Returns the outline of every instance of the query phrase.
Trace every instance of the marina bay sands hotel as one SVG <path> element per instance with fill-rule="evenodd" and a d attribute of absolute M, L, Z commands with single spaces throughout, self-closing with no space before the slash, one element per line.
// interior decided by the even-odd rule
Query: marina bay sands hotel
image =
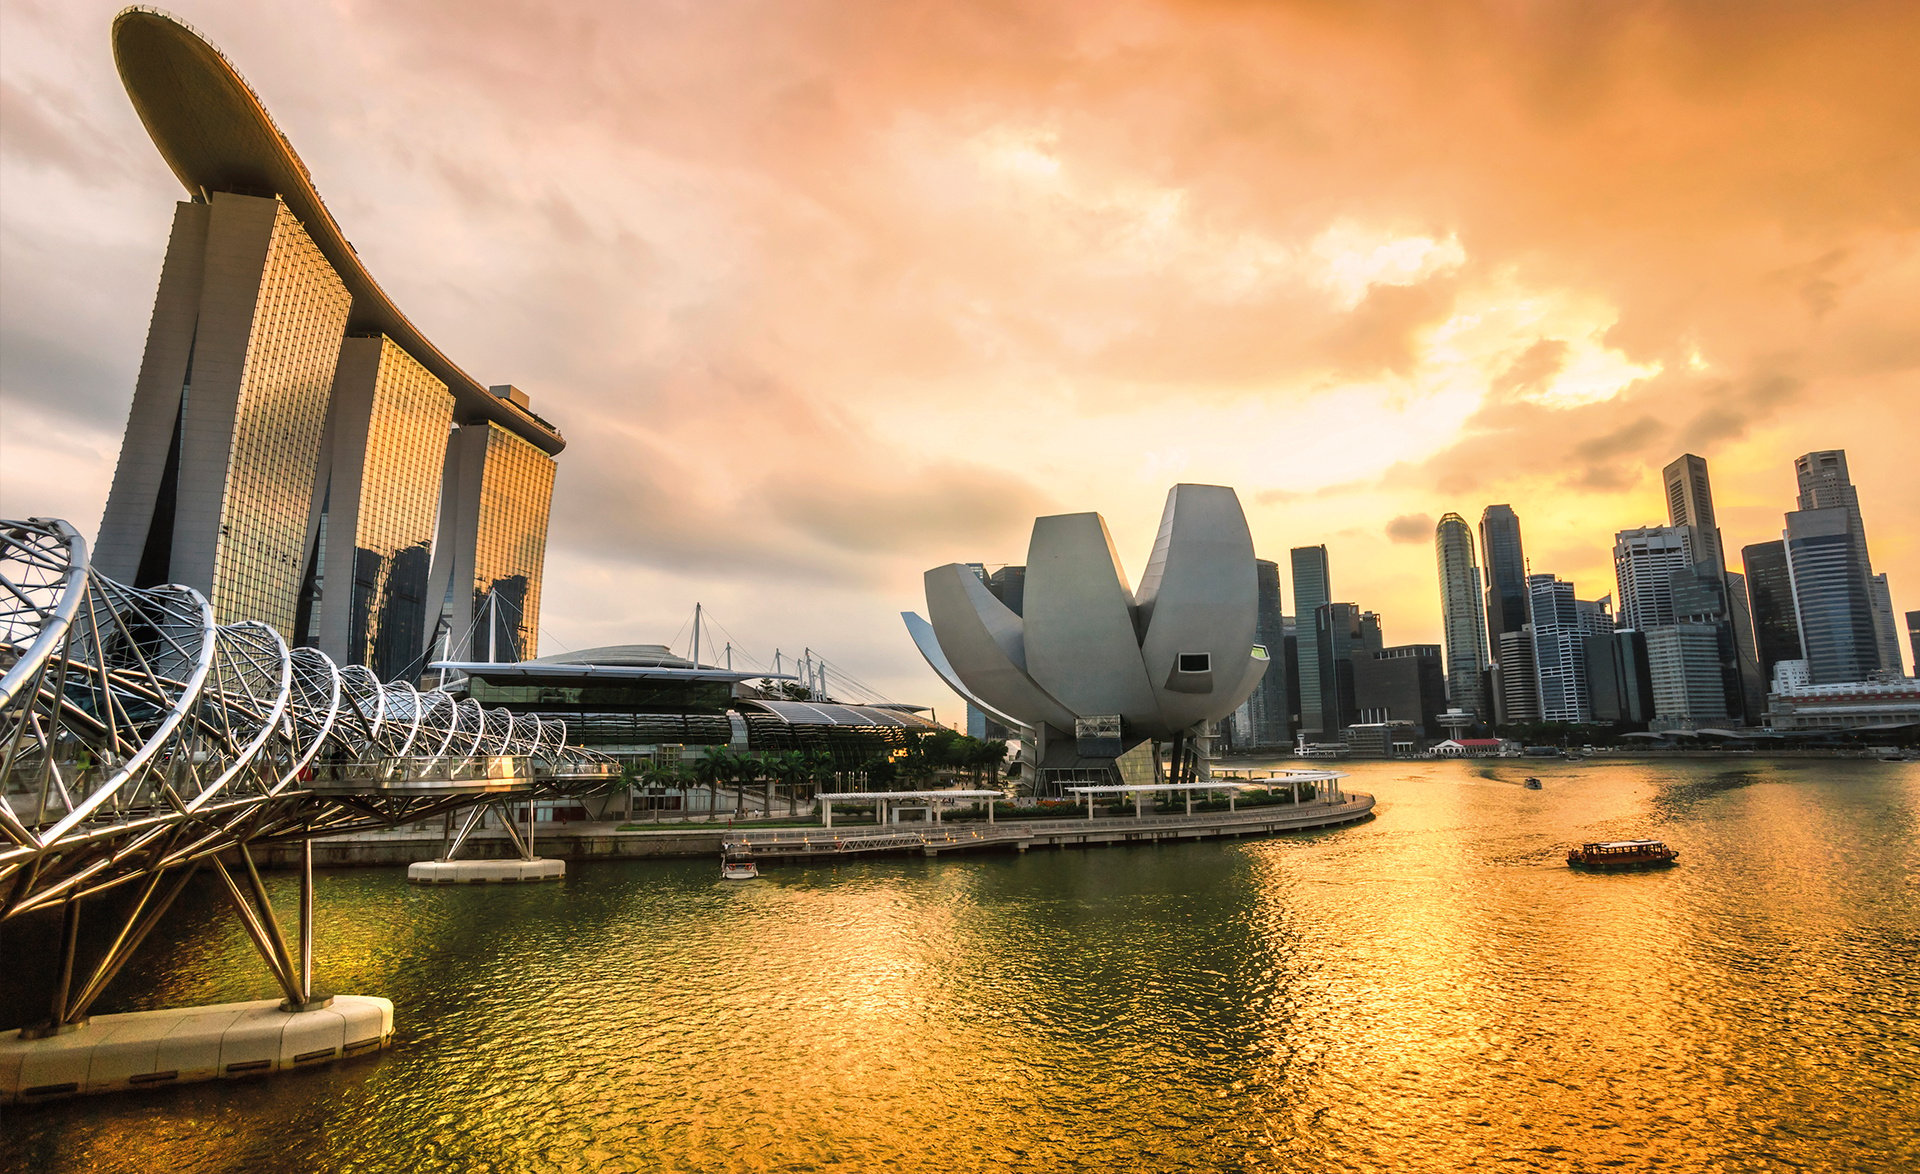
<path fill-rule="evenodd" d="M 542 574 L 555 461 L 564 439 L 516 387 L 481 385 L 423 336 L 373 280 L 318 194 L 308 172 L 248 85 L 221 53 L 183 24 L 150 9 L 127 9 L 114 21 L 112 42 L 119 75 L 153 141 L 190 196 L 177 206 L 126 431 L 94 557 L 103 573 L 137 585 L 184 583 L 209 597 L 219 622 L 267 621 L 293 644 L 315 645 L 342 664 L 364 664 L 384 679 L 412 676 L 442 639 L 466 659 L 511 661 L 536 656 Z"/>

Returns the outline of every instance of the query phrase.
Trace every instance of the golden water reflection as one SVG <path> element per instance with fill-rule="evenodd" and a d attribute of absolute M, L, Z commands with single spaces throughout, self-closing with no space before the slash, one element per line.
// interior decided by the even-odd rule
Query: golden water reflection
<path fill-rule="evenodd" d="M 263 1081 L 71 1103 L 9 1117 L 1 1161 L 36 1170 L 961 1171 L 1042 1170 L 1889 1170 L 1920 1167 L 1912 1110 L 1920 1076 L 1919 770 L 1875 763 L 1695 763 L 1665 767 L 1528 765 L 1547 788 L 1522 791 L 1517 770 L 1474 762 L 1358 767 L 1352 787 L 1379 795 L 1379 819 L 1354 829 L 1257 841 L 770 870 L 760 883 L 722 886 L 709 862 L 581 865 L 564 884 L 507 890 L 408 888 L 396 871 L 337 872 L 322 878 L 323 983 L 396 1000 L 401 1043 L 380 1059 Z M 271 995 L 246 945 L 209 902 L 185 910 L 169 947 L 130 972 L 106 1009 Z M 1570 841 L 1653 834 L 1681 849 L 1681 866 L 1667 873 L 1599 877 L 1569 872 L 1559 860 Z"/>

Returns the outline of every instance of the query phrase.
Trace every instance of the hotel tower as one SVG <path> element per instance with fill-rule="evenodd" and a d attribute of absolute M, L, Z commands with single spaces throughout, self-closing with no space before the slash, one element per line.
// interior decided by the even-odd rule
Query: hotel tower
<path fill-rule="evenodd" d="M 556 455 L 565 441 L 516 388 L 481 386 L 430 343 L 375 283 L 315 190 L 311 177 L 256 96 L 223 55 L 186 26 L 152 10 L 127 9 L 113 22 L 113 49 L 121 79 L 152 140 L 189 195 L 176 208 L 144 355 L 95 556 L 103 573 L 140 585 L 180 582 L 207 595 L 220 622 L 261 619 L 293 643 L 315 645 L 343 664 L 365 664 L 383 678 L 416 676 L 430 646 L 441 642 L 470 659 L 514 660 L 536 656 L 541 582 Z"/>

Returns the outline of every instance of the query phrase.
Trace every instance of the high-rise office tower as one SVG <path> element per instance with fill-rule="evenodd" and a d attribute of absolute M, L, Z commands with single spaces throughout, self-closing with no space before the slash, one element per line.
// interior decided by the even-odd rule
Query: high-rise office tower
<path fill-rule="evenodd" d="M 990 591 L 1000 602 L 1017 615 L 1022 615 L 1024 606 L 1024 584 L 1026 569 L 1025 565 L 1005 565 L 988 575 L 986 581 Z"/>
<path fill-rule="evenodd" d="M 1316 612 L 1317 663 L 1320 674 L 1318 695 L 1320 707 L 1319 730 L 1331 739 L 1359 720 L 1356 694 L 1354 658 L 1370 656 L 1383 650 L 1382 633 L 1378 613 L 1364 612 L 1352 603 L 1336 602 L 1322 605 Z"/>
<path fill-rule="evenodd" d="M 1559 722 L 1591 722 L 1592 712 L 1588 698 L 1584 659 L 1584 637 L 1608 625 L 1596 618 L 1602 610 L 1595 604 L 1583 605 L 1573 597 L 1573 584 L 1546 573 L 1528 576 L 1531 631 L 1540 720 Z"/>
<path fill-rule="evenodd" d="M 1908 611 L 1905 616 L 1911 655 L 1914 663 L 1916 676 L 1920 676 L 1920 611 Z"/>
<path fill-rule="evenodd" d="M 1731 712 L 1757 722 L 1764 708 L 1764 680 L 1759 668 L 1756 644 L 1742 576 L 1728 570 L 1723 541 L 1716 521 L 1707 462 L 1695 454 L 1684 454 L 1663 469 L 1670 525 L 1682 528 L 1688 541 L 1692 564 L 1721 583 L 1724 607 L 1711 621 L 1727 625 L 1736 694 L 1730 700 Z"/>
<path fill-rule="evenodd" d="M 1297 730 L 1300 726 L 1301 705 L 1298 672 L 1298 626 L 1296 616 L 1282 616 L 1284 638 L 1284 653 L 1277 656 L 1278 660 L 1288 667 L 1285 712 L 1288 716 L 1288 731 Z"/>
<path fill-rule="evenodd" d="M 1501 633 L 1498 639 L 1499 653 L 1496 676 L 1499 686 L 1500 713 L 1496 719 L 1503 725 L 1541 721 L 1540 700 L 1533 658 L 1533 632 L 1530 624 L 1523 624 L 1519 631 Z"/>
<path fill-rule="evenodd" d="M 1869 584 L 1858 555 L 1853 521 L 1846 507 L 1838 506 L 1788 512 L 1783 537 L 1800 638 L 1811 684 L 1832 684 L 1865 680 L 1881 663 L 1871 605 Z"/>
<path fill-rule="evenodd" d="M 1644 633 L 1631 629 L 1618 629 L 1610 632 L 1589 634 L 1583 640 L 1590 703 L 1595 721 L 1634 724 L 1646 723 L 1653 715 L 1652 688 Z"/>
<path fill-rule="evenodd" d="M 1806 453 L 1795 460 L 1799 510 L 1842 509 L 1847 515 L 1851 550 L 1858 564 L 1858 573 L 1868 584 L 1867 606 L 1874 635 L 1873 646 L 1875 663 L 1869 666 L 1868 672 L 1884 667 L 1896 671 L 1900 668 L 1896 625 L 1889 594 L 1884 606 L 1872 586 L 1873 571 L 1856 487 L 1852 484 L 1844 450 L 1825 450 Z M 1816 674 L 1814 683 L 1822 683 Z"/>
<path fill-rule="evenodd" d="M 1875 626 L 1876 640 L 1883 671 L 1904 676 L 1904 672 L 1888 577 L 1884 572 L 1870 576 L 1869 592 Z"/>
<path fill-rule="evenodd" d="M 1438 737 L 1442 732 L 1438 720 L 1447 703 L 1445 675 L 1440 645 L 1423 644 L 1398 646 L 1353 655 L 1355 700 L 1358 722 L 1365 724 L 1404 721 L 1413 723 L 1422 737 Z"/>
<path fill-rule="evenodd" d="M 1677 527 L 1692 527 L 1689 537 L 1693 543 L 1693 562 L 1721 568 L 1725 565 L 1715 515 L 1706 460 L 1693 454 L 1685 454 L 1662 469 L 1667 499 L 1670 525 Z"/>
<path fill-rule="evenodd" d="M 1538 721 L 1537 683 L 1533 677 L 1531 638 L 1522 644 L 1505 639 L 1526 626 L 1527 606 L 1525 558 L 1519 519 L 1509 504 L 1485 506 L 1480 521 L 1480 552 L 1484 574 L 1489 653 L 1497 671 L 1489 674 L 1496 723 Z M 1511 649 L 1524 649 L 1525 665 L 1507 666 L 1504 659 Z"/>
<path fill-rule="evenodd" d="M 113 48 L 121 79 L 156 146 L 192 197 L 177 208 L 126 432 L 96 547 L 96 566 L 134 584 L 184 583 L 208 596 L 221 623 L 253 618 L 275 626 L 290 642 L 316 644 L 338 660 L 399 677 L 418 671 L 440 602 L 429 579 L 431 565 L 462 556 L 489 592 L 507 591 L 519 638 L 507 642 L 520 655 L 533 655 L 554 456 L 565 443 L 516 390 L 483 388 L 422 336 L 373 280 L 315 190 L 308 172 L 229 61 L 185 26 L 152 10 L 128 8 L 113 21 Z M 466 555 L 444 548 L 449 516 L 465 510 Z"/>
<path fill-rule="evenodd" d="M 1441 597 L 1448 701 L 1455 707 L 1488 719 L 1492 711 L 1484 690 L 1485 672 L 1490 660 L 1479 567 L 1476 563 L 1472 530 L 1459 514 L 1450 512 L 1441 517 L 1436 530 L 1436 552 Z"/>
<path fill-rule="evenodd" d="M 1315 630 L 1319 609 L 1330 601 L 1330 576 L 1327 548 L 1323 545 L 1292 548 L 1290 558 L 1295 614 L 1302 628 L 1297 644 L 1296 685 L 1299 701 L 1300 732 L 1310 737 L 1328 732 L 1323 724 L 1319 646 Z"/>
<path fill-rule="evenodd" d="M 1480 522 L 1480 542 L 1486 586 L 1486 615 L 1490 641 L 1497 656 L 1500 634 L 1519 630 L 1527 621 L 1526 565 L 1519 521 L 1510 505 L 1499 504 L 1485 507 Z"/>
<path fill-rule="evenodd" d="M 1672 588 L 1674 571 L 1691 565 L 1691 548 L 1686 530 L 1681 527 L 1645 527 L 1617 532 L 1614 554 L 1620 626 L 1645 631 L 1675 622 Z"/>
<path fill-rule="evenodd" d="M 1295 668 L 1286 657 L 1286 625 L 1282 600 L 1282 587 L 1278 565 L 1270 560 L 1256 560 L 1258 595 L 1255 640 L 1268 650 L 1269 668 L 1245 704 L 1245 746 L 1266 748 L 1288 746 L 1292 742 L 1290 692 L 1290 680 Z"/>
<path fill-rule="evenodd" d="M 1781 540 L 1744 546 L 1742 556 L 1761 678 L 1770 690 L 1775 665 L 1784 660 L 1800 660 L 1803 656 L 1785 547 Z"/>
<path fill-rule="evenodd" d="M 1654 708 L 1653 726 L 1656 730 L 1689 729 L 1723 725 L 1729 718 L 1726 683 L 1722 667 L 1723 637 L 1720 627 L 1711 623 L 1675 623 L 1644 632 Z"/>

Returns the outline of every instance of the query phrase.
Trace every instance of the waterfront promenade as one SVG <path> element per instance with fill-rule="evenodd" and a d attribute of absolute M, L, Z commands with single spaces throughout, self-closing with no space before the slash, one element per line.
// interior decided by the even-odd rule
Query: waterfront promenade
<path fill-rule="evenodd" d="M 1321 799 L 1245 808 L 1229 812 L 1087 818 L 1076 816 L 997 823 L 958 821 L 923 824 L 860 824 L 733 827 L 726 821 L 687 821 L 672 827 L 634 827 L 619 821 L 568 822 L 537 825 L 537 842 L 541 856 L 570 861 L 715 857 L 728 841 L 747 846 L 757 858 L 795 859 L 892 853 L 935 855 L 951 851 L 1081 847 L 1254 836 L 1340 825 L 1371 817 L 1373 796 L 1342 792 L 1334 803 Z M 416 834 L 385 832 L 335 837 L 312 842 L 315 868 L 398 865 L 437 858 L 446 842 L 441 832 L 423 830 Z M 477 833 L 467 840 L 468 856 L 513 856 L 516 848 L 503 833 Z M 265 865 L 293 866 L 299 849 L 268 847 L 259 852 Z"/>

